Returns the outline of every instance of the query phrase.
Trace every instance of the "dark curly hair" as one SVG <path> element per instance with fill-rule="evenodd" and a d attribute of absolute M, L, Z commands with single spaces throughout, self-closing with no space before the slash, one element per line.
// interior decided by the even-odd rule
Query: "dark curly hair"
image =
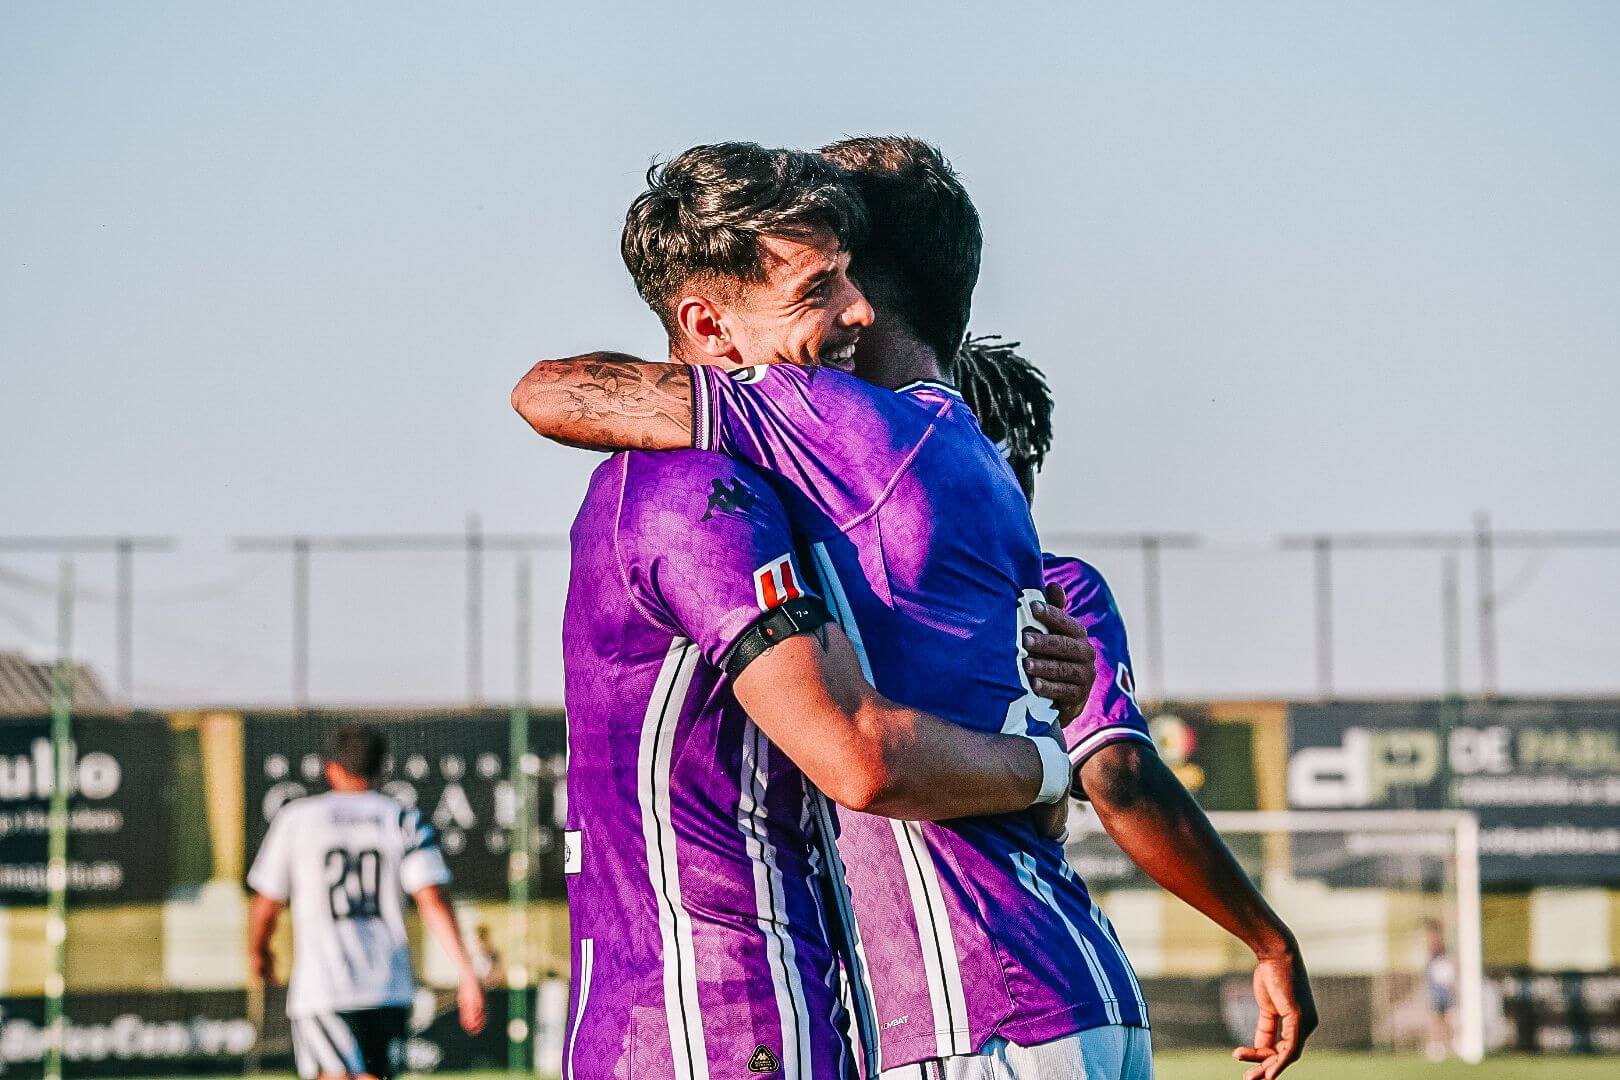
<path fill-rule="evenodd" d="M 1025 483 L 1026 492 L 1032 490 L 1034 473 L 1040 470 L 1052 442 L 1053 397 L 1042 371 L 1016 351 L 1022 343 L 1004 341 L 998 334 L 966 338 L 956 356 L 956 381 L 969 407 L 974 411 L 987 438 L 1004 446 L 1010 464 Z"/>
<path fill-rule="evenodd" d="M 865 234 L 866 214 L 861 199 L 840 171 L 816 154 L 738 141 L 696 146 L 647 171 L 648 189 L 635 199 L 628 210 L 621 239 L 621 254 L 640 294 L 674 334 L 672 305 L 690 281 L 723 288 L 727 282 L 763 280 L 762 236 L 801 237 L 827 231 L 848 250 Z"/>

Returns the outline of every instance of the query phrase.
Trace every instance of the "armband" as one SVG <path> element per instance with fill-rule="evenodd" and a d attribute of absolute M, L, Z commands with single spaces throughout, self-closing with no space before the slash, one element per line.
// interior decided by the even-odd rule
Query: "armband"
<path fill-rule="evenodd" d="M 735 641 L 722 659 L 721 666 L 728 678 L 735 679 L 751 663 L 771 647 L 796 634 L 811 632 L 831 621 L 831 617 L 821 599 L 811 596 L 802 596 L 790 599 L 763 614 Z"/>

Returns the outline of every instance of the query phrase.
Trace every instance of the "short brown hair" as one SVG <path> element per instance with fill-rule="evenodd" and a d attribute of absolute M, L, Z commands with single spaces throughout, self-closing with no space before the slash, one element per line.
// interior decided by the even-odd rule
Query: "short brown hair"
<path fill-rule="evenodd" d="M 338 765 L 353 776 L 373 782 L 380 776 L 388 750 L 387 739 L 375 728 L 360 724 L 342 724 L 333 731 L 328 742 L 327 760 Z"/>
<path fill-rule="evenodd" d="M 648 189 L 635 199 L 628 210 L 621 240 L 621 254 L 641 296 L 674 333 L 672 304 L 688 282 L 761 281 L 765 275 L 761 237 L 803 237 L 823 231 L 850 249 L 866 227 L 866 216 L 859 197 L 844 174 L 816 154 L 744 142 L 731 142 L 694 146 L 665 163 L 652 165 L 647 174 Z"/>
<path fill-rule="evenodd" d="M 972 295 L 978 279 L 983 240 L 979 216 L 959 177 L 937 147 L 910 136 L 850 137 L 822 148 L 821 155 L 847 172 L 866 205 L 871 223 L 867 236 L 856 246 L 851 273 L 873 304 L 902 319 L 922 342 L 932 347 L 948 373 L 968 327 Z"/>

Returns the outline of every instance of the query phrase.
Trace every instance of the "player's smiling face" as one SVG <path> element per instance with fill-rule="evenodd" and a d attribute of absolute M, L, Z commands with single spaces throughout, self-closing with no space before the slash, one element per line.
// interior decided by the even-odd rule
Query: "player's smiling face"
<path fill-rule="evenodd" d="M 801 366 L 827 366 L 850 372 L 859 335 L 873 320 L 872 308 L 848 274 L 850 256 L 831 235 L 820 234 L 802 238 L 762 237 L 765 279 L 740 283 L 735 295 L 717 305 L 738 364 L 789 363 Z"/>

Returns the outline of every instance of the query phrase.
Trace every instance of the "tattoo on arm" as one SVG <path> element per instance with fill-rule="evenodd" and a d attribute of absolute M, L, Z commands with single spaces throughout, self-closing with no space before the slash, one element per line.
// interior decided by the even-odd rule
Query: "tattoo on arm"
<path fill-rule="evenodd" d="M 686 365 L 644 362 L 621 354 L 597 353 L 563 360 L 543 361 L 535 365 L 512 392 L 513 406 L 539 434 L 564 443 L 596 449 L 677 449 L 692 445 L 692 376 Z"/>

